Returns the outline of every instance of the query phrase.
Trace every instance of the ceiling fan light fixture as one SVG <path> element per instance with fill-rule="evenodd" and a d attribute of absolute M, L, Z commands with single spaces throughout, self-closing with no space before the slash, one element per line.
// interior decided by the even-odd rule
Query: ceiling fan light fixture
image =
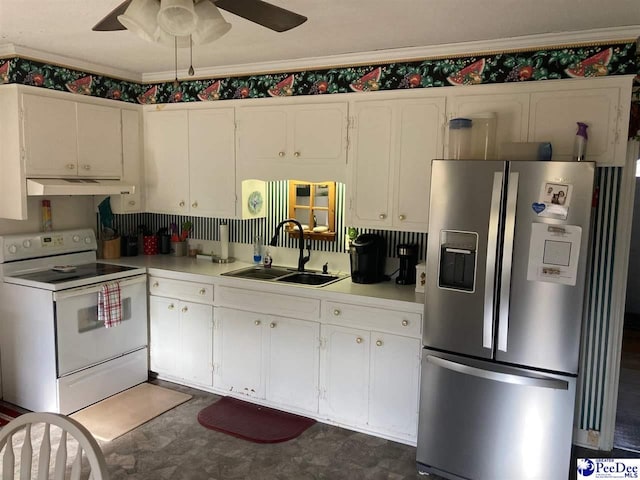
<path fill-rule="evenodd" d="M 231 24 L 227 22 L 214 4 L 208 0 L 198 2 L 195 6 L 195 12 L 197 16 L 197 25 L 195 31 L 192 33 L 193 43 L 199 45 L 209 43 L 218 39 L 228 32 L 231 28 Z"/>
<path fill-rule="evenodd" d="M 159 28 L 157 33 L 156 42 L 164 46 L 172 48 L 176 47 L 176 41 L 177 43 L 177 48 L 186 48 L 190 47 L 190 36 L 175 36 L 168 33 Z"/>
<path fill-rule="evenodd" d="M 187 36 L 195 31 L 197 24 L 197 17 L 194 6 L 193 0 L 161 0 L 160 7 L 157 16 L 157 22 L 161 29 L 174 36 Z"/>
<path fill-rule="evenodd" d="M 158 29 L 157 18 L 160 6 L 157 0 L 132 0 L 125 12 L 117 17 L 118 21 L 128 30 L 134 33 L 145 40 L 152 42 L 157 41 L 157 33 Z"/>

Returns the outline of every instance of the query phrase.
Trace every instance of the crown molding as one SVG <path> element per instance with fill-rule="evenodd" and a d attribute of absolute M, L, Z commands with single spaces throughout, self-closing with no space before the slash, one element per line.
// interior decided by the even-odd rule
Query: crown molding
<path fill-rule="evenodd" d="M 96 63 L 89 62 L 69 57 L 17 45 L 9 44 L 5 45 L 0 45 L 0 57 L 16 56 L 22 58 L 61 66 L 93 74 L 96 74 L 133 82 L 138 83 L 143 81 L 142 75 L 138 73 L 114 68 Z"/>
<path fill-rule="evenodd" d="M 265 62 L 247 64 L 212 67 L 195 67 L 197 78 L 207 78 L 249 75 L 259 73 L 300 71 L 304 70 L 330 68 L 338 66 L 364 65 L 417 60 L 432 58 L 469 55 L 474 53 L 501 52 L 517 50 L 526 50 L 566 45 L 624 41 L 633 41 L 640 36 L 640 25 L 627 27 L 618 27 L 570 32 L 553 33 L 523 36 L 484 41 L 464 42 L 438 45 L 379 50 L 321 57 L 298 58 L 285 61 Z M 150 83 L 174 80 L 175 71 L 142 74 L 143 82 Z"/>
<path fill-rule="evenodd" d="M 209 67 L 196 67 L 197 78 L 208 78 L 249 75 L 261 73 L 299 71 L 303 70 L 331 68 L 341 66 L 364 65 L 421 60 L 428 58 L 437 58 L 545 48 L 569 45 L 626 41 L 636 41 L 640 35 L 640 25 L 632 26 L 532 35 L 484 41 L 454 43 L 430 46 L 421 46 L 363 52 L 358 52 L 320 57 L 307 57 L 279 61 Z M 172 81 L 175 75 L 174 71 L 143 73 L 132 72 L 17 45 L 0 45 L 0 57 L 16 56 L 70 68 L 138 83 L 150 83 Z"/>

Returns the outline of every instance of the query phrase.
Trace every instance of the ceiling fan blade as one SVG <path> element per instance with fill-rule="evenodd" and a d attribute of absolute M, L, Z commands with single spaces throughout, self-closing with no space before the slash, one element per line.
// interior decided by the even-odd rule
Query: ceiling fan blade
<path fill-rule="evenodd" d="M 125 12 L 132 0 L 126 0 L 119 5 L 107 15 L 91 29 L 94 31 L 108 31 L 125 30 L 126 28 L 118 21 L 117 17 Z"/>
<path fill-rule="evenodd" d="M 306 21 L 307 17 L 298 14 L 293 12 L 260 0 L 211 0 L 219 8 L 263 26 L 277 32 L 284 32 L 300 25 Z"/>

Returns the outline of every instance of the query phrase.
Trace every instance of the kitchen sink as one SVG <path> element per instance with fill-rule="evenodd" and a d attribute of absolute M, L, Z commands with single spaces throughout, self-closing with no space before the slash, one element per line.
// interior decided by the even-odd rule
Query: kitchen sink
<path fill-rule="evenodd" d="M 327 274 L 311 271 L 299 272 L 293 268 L 277 267 L 266 268 L 259 266 L 255 266 L 232 271 L 221 274 L 224 276 L 256 280 L 278 282 L 320 287 L 337 281 L 347 277 L 349 275 L 339 275 Z"/>
<path fill-rule="evenodd" d="M 319 286 L 328 284 L 343 278 L 340 276 L 327 274 L 308 272 L 296 272 L 276 279 L 277 282 L 294 283 L 308 285 Z"/>
<path fill-rule="evenodd" d="M 294 270 L 282 267 L 275 267 L 267 268 L 256 266 L 241 269 L 222 274 L 224 276 L 236 277 L 241 278 L 261 280 L 271 280 L 293 273 Z"/>

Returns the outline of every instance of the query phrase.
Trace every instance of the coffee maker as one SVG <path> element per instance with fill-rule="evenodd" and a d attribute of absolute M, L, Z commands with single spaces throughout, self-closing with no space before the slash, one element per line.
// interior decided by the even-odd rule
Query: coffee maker
<path fill-rule="evenodd" d="M 382 282 L 385 278 L 384 272 L 385 254 L 385 242 L 382 236 L 375 234 L 361 234 L 352 241 L 350 248 L 351 278 L 354 283 L 368 284 Z"/>
<path fill-rule="evenodd" d="M 397 254 L 399 258 L 399 274 L 395 282 L 400 285 L 408 285 L 415 284 L 416 280 L 416 272 L 415 267 L 418 260 L 418 249 L 417 245 L 407 244 L 399 244 L 397 247 Z"/>

